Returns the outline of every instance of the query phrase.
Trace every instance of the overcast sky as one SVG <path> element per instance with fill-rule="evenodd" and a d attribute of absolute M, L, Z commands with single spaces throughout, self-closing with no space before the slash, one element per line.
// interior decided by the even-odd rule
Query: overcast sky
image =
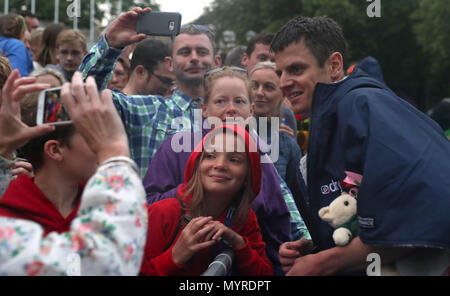
<path fill-rule="evenodd" d="M 214 0 L 155 0 L 160 6 L 161 11 L 170 12 L 178 12 L 182 14 L 182 25 L 193 21 L 200 16 L 203 12 L 203 8 L 209 6 Z"/>

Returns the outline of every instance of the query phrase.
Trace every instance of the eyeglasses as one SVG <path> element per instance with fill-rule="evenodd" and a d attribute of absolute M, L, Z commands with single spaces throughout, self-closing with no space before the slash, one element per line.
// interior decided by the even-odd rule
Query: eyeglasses
<path fill-rule="evenodd" d="M 217 67 L 210 70 L 205 73 L 204 78 L 206 78 L 211 75 L 215 73 L 217 73 L 227 69 L 234 71 L 236 71 L 244 73 L 247 75 L 247 70 L 239 67 L 233 66 L 223 66 L 221 67 Z"/>
<path fill-rule="evenodd" d="M 171 86 L 175 83 L 174 82 L 171 78 L 165 77 L 158 75 L 153 72 L 152 71 L 152 75 L 153 75 L 163 84 L 167 86 Z"/>

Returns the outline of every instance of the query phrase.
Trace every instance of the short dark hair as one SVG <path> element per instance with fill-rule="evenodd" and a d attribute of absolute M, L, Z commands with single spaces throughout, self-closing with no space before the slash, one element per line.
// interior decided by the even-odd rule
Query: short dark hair
<path fill-rule="evenodd" d="M 249 42 L 247 46 L 246 52 L 249 57 L 250 57 L 253 52 L 257 43 L 258 44 L 270 45 L 273 38 L 274 38 L 274 34 L 272 33 L 266 32 L 262 32 L 252 37 Z"/>
<path fill-rule="evenodd" d="M 340 52 L 345 61 L 346 51 L 346 44 L 343 32 L 339 25 L 335 21 L 330 18 L 325 16 L 315 17 L 308 17 L 298 16 L 287 23 L 277 32 L 271 43 L 271 50 L 276 53 L 282 51 L 291 44 L 303 41 L 306 46 L 316 58 L 321 68 L 323 67 L 326 61 L 333 52 Z"/>
<path fill-rule="evenodd" d="M 63 145 L 70 147 L 71 140 L 76 131 L 74 125 L 70 124 L 68 125 L 59 125 L 55 126 L 55 130 L 49 133 L 39 137 L 33 138 L 22 147 L 20 148 L 20 152 L 32 165 L 35 173 L 41 169 L 44 163 L 44 146 L 47 141 L 52 140 L 57 140 Z M 26 94 L 21 103 L 22 121 L 29 126 L 35 126 L 39 92 Z"/>
<path fill-rule="evenodd" d="M 134 70 L 138 65 L 142 65 L 149 72 L 153 72 L 159 62 L 164 62 L 164 58 L 171 55 L 170 52 L 169 45 L 162 41 L 148 38 L 138 43 L 132 55 L 130 72 L 134 71 Z"/>

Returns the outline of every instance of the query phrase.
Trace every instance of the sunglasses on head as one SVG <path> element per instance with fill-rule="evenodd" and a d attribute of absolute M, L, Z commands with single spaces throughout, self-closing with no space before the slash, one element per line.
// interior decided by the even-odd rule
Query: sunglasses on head
<path fill-rule="evenodd" d="M 191 28 L 195 28 L 195 29 L 207 32 L 212 32 L 212 30 L 207 27 L 208 26 L 193 24 L 188 24 L 181 26 L 180 32 L 181 31 L 185 31 Z"/>
<path fill-rule="evenodd" d="M 215 73 L 217 73 L 227 69 L 234 71 L 242 72 L 243 73 L 247 74 L 247 70 L 239 67 L 233 66 L 223 66 L 221 67 L 217 67 L 210 70 L 205 73 L 204 78 L 206 78 L 211 75 Z"/>
<path fill-rule="evenodd" d="M 206 26 L 202 25 L 192 24 L 188 24 L 186 25 L 181 26 L 180 33 L 184 33 L 191 34 L 189 33 L 196 34 L 203 33 L 209 36 L 211 40 L 215 38 L 215 32 L 211 29 Z"/>

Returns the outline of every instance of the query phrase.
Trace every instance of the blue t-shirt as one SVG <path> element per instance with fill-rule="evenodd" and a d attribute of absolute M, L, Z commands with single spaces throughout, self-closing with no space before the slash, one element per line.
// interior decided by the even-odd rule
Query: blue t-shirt
<path fill-rule="evenodd" d="M 21 76 L 24 77 L 29 75 L 34 69 L 32 59 L 28 51 L 23 42 L 17 39 L 13 38 L 6 38 L 0 35 L 0 54 L 8 58 L 10 64 L 12 69 L 18 69 Z"/>

